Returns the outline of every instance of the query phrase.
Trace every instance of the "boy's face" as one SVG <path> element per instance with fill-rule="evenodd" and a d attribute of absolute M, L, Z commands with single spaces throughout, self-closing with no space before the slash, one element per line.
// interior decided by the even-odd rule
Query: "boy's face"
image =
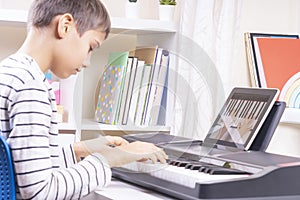
<path fill-rule="evenodd" d="M 100 46 L 105 39 L 106 34 L 99 29 L 95 30 L 89 30 L 85 32 L 81 37 L 79 34 L 75 26 L 71 28 L 65 37 L 59 41 L 61 45 L 58 45 L 54 52 L 54 59 L 51 67 L 51 71 L 57 76 L 61 78 L 66 78 L 73 74 L 75 74 L 83 68 L 87 67 L 90 63 L 90 59 L 92 51 Z"/>

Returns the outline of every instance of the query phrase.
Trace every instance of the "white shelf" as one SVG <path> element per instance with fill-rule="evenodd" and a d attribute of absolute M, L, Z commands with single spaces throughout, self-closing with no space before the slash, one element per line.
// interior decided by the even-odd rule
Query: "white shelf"
<path fill-rule="evenodd" d="M 59 123 L 58 126 L 59 131 L 76 131 L 76 125 L 72 123 Z"/>
<path fill-rule="evenodd" d="M 112 33 L 132 33 L 136 34 L 155 33 L 161 33 L 159 32 L 166 33 L 173 33 L 177 32 L 178 28 L 177 24 L 174 22 L 146 19 L 130 19 L 117 17 L 113 17 L 111 18 L 112 22 Z"/>
<path fill-rule="evenodd" d="M 285 108 L 285 110 L 281 118 L 281 122 L 284 123 L 300 124 L 300 109 L 294 108 Z"/>
<path fill-rule="evenodd" d="M 157 20 L 145 19 L 129 19 L 118 17 L 111 17 L 112 27 L 112 33 L 136 34 L 155 33 L 163 33 L 170 32 L 168 33 L 176 32 L 178 28 L 177 24 L 174 22 L 170 22 Z M 0 9 L 0 25 L 18 26 L 22 26 L 26 27 L 28 12 L 24 10 L 16 10 L 4 9 Z"/>
<path fill-rule="evenodd" d="M 21 10 L 14 10 L 0 9 L 0 25 L 18 26 L 26 26 L 27 19 L 28 13 L 27 11 Z"/>
<path fill-rule="evenodd" d="M 170 131 L 170 127 L 160 126 L 137 126 L 119 125 L 113 125 L 97 123 L 95 120 L 91 119 L 83 119 L 82 124 L 81 130 L 90 131 L 100 130 L 103 131 L 123 131 L 146 132 L 157 132 L 159 131 L 164 132 L 168 132 Z"/>

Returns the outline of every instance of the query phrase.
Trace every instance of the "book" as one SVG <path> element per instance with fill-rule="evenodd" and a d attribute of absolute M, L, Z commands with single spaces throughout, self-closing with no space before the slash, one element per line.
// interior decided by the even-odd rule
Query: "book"
<path fill-rule="evenodd" d="M 131 90 L 131 96 L 129 96 L 129 105 L 124 114 L 123 124 L 134 125 L 134 120 L 136 109 L 138 104 L 138 100 L 139 90 L 142 79 L 143 72 L 145 61 L 139 60 L 137 60 L 137 64 L 136 68 L 135 77 L 133 82 L 133 86 Z"/>
<path fill-rule="evenodd" d="M 260 53 L 259 56 L 258 68 L 263 71 L 264 75 L 261 79 L 261 86 L 271 88 L 277 88 L 281 91 L 279 96 L 279 100 L 286 101 L 287 107 L 294 108 L 300 108 L 300 72 L 300 39 L 278 38 L 258 38 L 257 41 Z"/>
<path fill-rule="evenodd" d="M 156 121 L 156 125 L 166 125 L 167 106 L 169 86 L 169 76 L 170 56 L 169 52 L 165 50 L 163 53 L 160 76 L 159 77 L 158 82 L 159 84 L 157 85 L 155 97 L 154 101 L 154 105 L 159 105 L 159 111 L 158 115 L 154 115 L 154 117 L 158 116 L 156 120 L 154 120 L 154 122 Z"/>
<path fill-rule="evenodd" d="M 159 49 L 157 45 L 155 46 L 149 46 L 137 47 L 131 54 L 138 58 L 138 60 L 143 60 L 145 65 L 149 66 L 147 67 L 151 66 L 151 70 L 149 73 L 147 68 L 147 71 L 146 69 L 147 74 L 149 74 L 149 78 L 148 83 L 143 82 L 142 85 L 144 87 L 140 87 L 141 91 L 138 92 L 138 101 L 133 120 L 134 120 L 134 124 L 138 124 L 139 125 L 143 124 L 143 118 L 144 118 L 148 100 L 149 96 L 151 92 L 151 82 L 153 77 L 157 55 L 161 50 L 157 50 Z M 148 75 L 145 78 L 144 71 L 143 69 L 143 79 L 148 78 Z M 141 97 L 139 96 L 142 95 Z M 137 118 L 138 115 L 138 120 Z"/>
<path fill-rule="evenodd" d="M 166 125 L 167 110 L 168 94 L 168 89 L 167 84 L 168 86 L 168 80 L 169 68 L 167 68 L 166 71 L 166 75 L 164 87 L 162 89 L 162 95 L 160 95 L 161 97 L 161 101 L 159 109 L 158 119 L 156 121 L 156 125 Z"/>
<path fill-rule="evenodd" d="M 142 124 L 145 125 L 149 125 L 150 111 L 151 113 L 152 105 L 154 100 L 156 89 L 156 87 L 160 72 L 161 68 L 162 55 L 163 49 L 161 48 L 157 48 L 156 54 L 152 69 L 152 74 L 151 79 L 149 83 L 149 90 L 147 98 L 143 112 L 142 120 Z"/>
<path fill-rule="evenodd" d="M 95 114 L 95 118 L 97 122 L 108 124 L 116 124 L 121 100 L 124 83 L 124 76 L 126 72 L 127 61 L 129 52 L 113 52 L 109 54 L 107 65 L 101 77 L 99 91 L 98 99 Z"/>
<path fill-rule="evenodd" d="M 134 124 L 137 125 L 142 125 L 142 118 L 145 107 L 146 102 L 148 97 L 149 85 L 150 87 L 151 74 L 153 66 L 148 64 L 145 64 L 143 68 L 142 76 L 139 88 L 137 102 L 134 118 Z"/>
<path fill-rule="evenodd" d="M 127 124 L 129 109 L 132 97 L 132 95 L 134 84 L 136 78 L 136 74 L 137 70 L 138 61 L 136 57 L 131 57 L 132 59 L 130 77 L 127 88 L 127 93 L 125 101 L 121 101 L 124 103 L 124 107 L 123 110 L 120 111 L 122 112 L 120 115 L 120 124 L 125 125 Z"/>
<path fill-rule="evenodd" d="M 149 105 L 148 103 L 149 108 L 146 115 L 145 124 L 152 125 L 164 125 L 164 122 L 158 122 L 159 114 L 162 109 L 165 110 L 167 109 L 161 105 L 162 101 L 163 93 L 165 86 L 167 90 L 167 73 L 169 66 L 169 52 L 166 50 L 162 50 L 161 62 L 158 69 L 158 75 L 156 80 L 153 84 L 153 98 L 149 99 Z"/>
<path fill-rule="evenodd" d="M 169 52 L 169 62 L 167 74 L 166 78 L 167 84 L 167 97 L 166 108 L 165 125 L 171 128 L 170 132 L 176 131 L 172 129 L 175 127 L 175 113 L 174 115 L 175 105 L 176 96 L 177 94 L 173 91 L 176 91 L 178 74 L 176 69 L 178 65 L 177 66 L 178 59 L 177 61 L 177 56 Z M 164 101 L 161 102 L 164 103 Z"/>
<path fill-rule="evenodd" d="M 125 107 L 127 99 L 128 92 L 129 88 L 130 80 L 132 76 L 133 58 L 134 57 L 128 57 L 126 69 L 126 72 L 124 76 L 124 82 L 123 87 L 121 100 L 120 104 L 119 113 L 117 117 L 117 120 L 118 124 L 122 124 L 122 122 L 124 114 Z"/>

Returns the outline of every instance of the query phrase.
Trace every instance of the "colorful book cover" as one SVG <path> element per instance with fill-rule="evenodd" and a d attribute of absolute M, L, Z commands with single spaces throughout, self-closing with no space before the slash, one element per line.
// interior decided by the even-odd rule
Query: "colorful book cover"
<path fill-rule="evenodd" d="M 126 69 L 128 56 L 128 52 L 114 52 L 109 55 L 108 64 L 101 78 L 99 90 L 98 102 L 96 108 L 95 117 L 97 122 L 108 124 L 116 124 L 120 106 L 124 84 L 124 77 L 126 73 Z"/>

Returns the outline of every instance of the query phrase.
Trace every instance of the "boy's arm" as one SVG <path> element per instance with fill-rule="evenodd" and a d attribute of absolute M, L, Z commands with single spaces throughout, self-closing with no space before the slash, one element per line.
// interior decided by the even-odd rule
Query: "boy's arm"
<path fill-rule="evenodd" d="M 55 99 L 49 104 L 49 91 L 44 88 L 41 83 L 35 80 L 25 84 L 21 87 L 15 88 L 9 97 L 10 101 L 9 105 L 10 113 L 10 124 L 12 128 L 8 138 L 8 142 L 12 151 L 18 190 L 19 192 L 18 197 L 24 199 L 78 199 L 96 189 L 97 187 L 109 184 L 111 177 L 110 167 L 102 156 L 98 154 L 88 156 L 82 161 L 71 166 L 61 167 L 61 159 L 68 160 L 75 158 L 68 155 L 73 153 L 72 147 L 63 151 L 64 157 L 59 157 L 57 122 L 53 120 L 52 113 L 54 108 L 51 104 L 55 104 Z"/>

